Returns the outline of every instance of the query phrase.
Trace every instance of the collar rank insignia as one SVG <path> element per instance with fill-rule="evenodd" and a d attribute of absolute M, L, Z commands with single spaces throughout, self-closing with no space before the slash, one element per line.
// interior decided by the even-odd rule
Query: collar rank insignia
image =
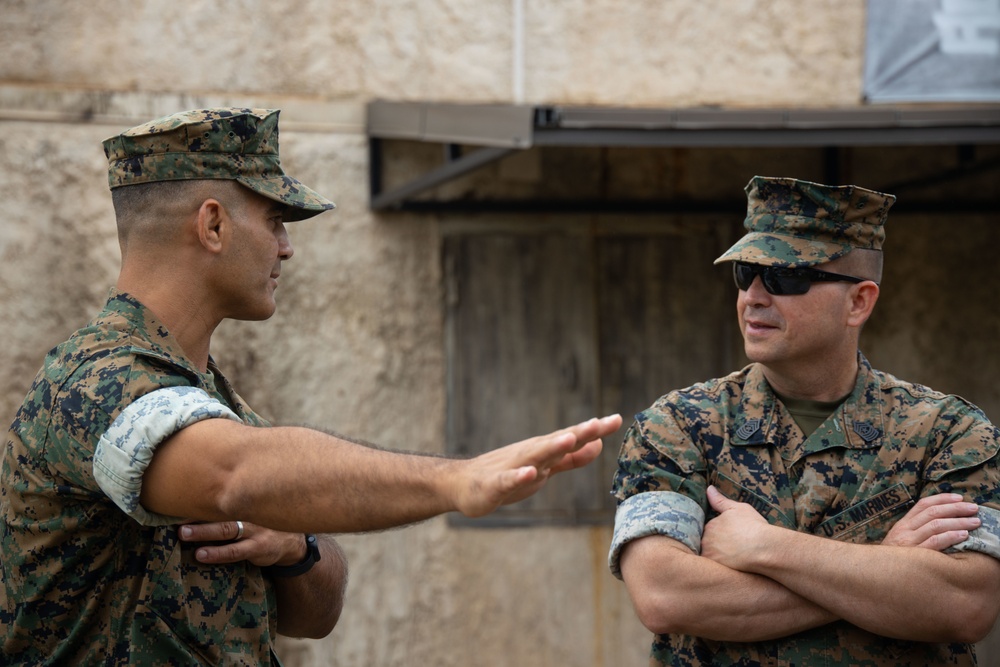
<path fill-rule="evenodd" d="M 735 434 L 739 439 L 748 440 L 760 430 L 762 420 L 758 418 L 746 419 L 738 428 Z"/>
<path fill-rule="evenodd" d="M 853 424 L 853 429 L 866 443 L 870 443 L 875 440 L 881 437 L 881 431 L 873 426 L 871 423 L 856 421 Z"/>

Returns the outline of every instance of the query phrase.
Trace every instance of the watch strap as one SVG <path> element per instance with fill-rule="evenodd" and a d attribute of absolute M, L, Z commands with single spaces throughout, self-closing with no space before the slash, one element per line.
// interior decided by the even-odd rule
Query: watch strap
<path fill-rule="evenodd" d="M 321 559 L 320 554 L 317 537 L 312 534 L 305 534 L 306 544 L 306 554 L 302 561 L 296 564 L 287 566 L 280 566 L 276 565 L 266 566 L 261 568 L 262 572 L 267 576 L 272 577 L 291 577 L 298 576 L 307 572 Z"/>

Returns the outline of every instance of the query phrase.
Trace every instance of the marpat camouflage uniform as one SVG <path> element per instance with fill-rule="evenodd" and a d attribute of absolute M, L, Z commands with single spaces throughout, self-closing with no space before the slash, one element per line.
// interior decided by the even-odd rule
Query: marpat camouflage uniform
<path fill-rule="evenodd" d="M 731 499 L 750 504 L 772 524 L 828 538 L 855 543 L 878 544 L 919 497 L 952 491 L 979 505 L 982 524 L 958 549 L 976 550 L 1000 559 L 1000 471 L 997 457 L 1000 433 L 974 405 L 872 369 L 859 353 L 859 374 L 852 394 L 813 434 L 806 438 L 768 384 L 757 363 L 731 375 L 668 394 L 636 417 L 622 446 L 613 491 L 619 503 L 610 565 L 617 577 L 620 550 L 628 541 L 660 533 L 682 542 L 698 554 L 704 522 L 715 514 L 707 504 L 706 489 L 710 483 Z M 889 639 L 841 621 L 780 639 L 753 643 L 720 642 L 679 635 L 656 635 L 650 664 L 683 666 L 716 665 L 874 666 L 893 665 L 974 665 L 972 645 L 926 643 Z"/>
<path fill-rule="evenodd" d="M 272 665 L 271 643 L 276 631 L 276 605 L 272 587 L 249 561 L 211 566 L 194 560 L 195 545 L 179 541 L 176 522 L 146 526 L 123 512 L 94 479 L 94 449 L 125 407 L 157 390 L 197 388 L 225 405 L 245 424 L 267 426 L 240 398 L 212 362 L 204 374 L 190 364 L 179 345 L 147 309 L 128 295 L 113 290 L 103 313 L 49 354 L 10 429 L 3 454 L 0 534 L 2 586 L 0 590 L 1 663 L 5 665 Z"/>
<path fill-rule="evenodd" d="M 207 373 L 201 373 L 187 359 L 179 345 L 143 305 L 127 294 L 112 291 L 104 312 L 49 354 L 8 433 L 0 480 L 0 545 L 3 555 L 0 565 L 0 656 L 2 664 L 59 665 L 265 665 L 278 662 L 270 647 L 276 631 L 274 592 L 258 568 L 246 561 L 216 566 L 200 564 L 193 557 L 197 545 L 179 542 L 176 525 L 184 519 L 151 514 L 139 504 L 142 476 L 158 444 L 187 425 L 206 418 L 229 418 L 254 426 L 268 425 L 249 409 L 210 359 Z M 132 128 L 103 141 L 111 190 L 169 181 L 230 179 L 282 205 L 284 222 L 302 220 L 334 208 L 335 204 L 283 171 L 279 160 L 278 109 L 214 108 L 180 112 Z"/>

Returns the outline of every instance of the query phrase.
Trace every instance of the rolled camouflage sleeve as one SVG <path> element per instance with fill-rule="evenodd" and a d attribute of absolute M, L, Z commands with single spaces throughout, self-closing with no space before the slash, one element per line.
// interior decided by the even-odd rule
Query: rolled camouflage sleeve
<path fill-rule="evenodd" d="M 966 540 L 949 549 L 948 552 L 969 551 L 981 552 L 1000 560 L 1000 511 L 989 507 L 979 506 L 978 517 L 981 521 L 980 527 L 970 532 Z"/>
<path fill-rule="evenodd" d="M 143 396 L 126 407 L 100 439 L 94 454 L 93 469 L 97 482 L 110 499 L 127 514 L 143 525 L 165 525 L 182 522 L 182 518 L 165 516 L 148 511 L 139 504 L 143 476 L 159 444 L 183 428 L 208 418 L 225 418 L 241 421 L 232 410 L 200 389 L 193 387 L 170 387 L 157 390 Z"/>
<path fill-rule="evenodd" d="M 939 435 L 944 444 L 924 470 L 928 481 L 924 489 L 924 494 L 947 492 L 960 493 L 966 500 L 979 504 L 978 517 L 981 521 L 980 527 L 970 532 L 966 540 L 946 552 L 975 551 L 1000 559 L 1000 456 L 1000 431 L 978 408 L 958 397 L 946 397 L 950 401 L 946 409 L 950 417 L 941 428 L 948 428 Z"/>
<path fill-rule="evenodd" d="M 663 491 L 659 492 L 646 492 L 631 496 L 620 504 L 616 512 L 614 532 L 609 557 L 609 566 L 613 575 L 621 580 L 620 560 L 621 550 L 630 541 L 653 535 L 663 535 L 679 541 L 696 553 L 700 553 L 701 538 L 705 522 L 705 512 L 697 502 L 677 492 Z"/>

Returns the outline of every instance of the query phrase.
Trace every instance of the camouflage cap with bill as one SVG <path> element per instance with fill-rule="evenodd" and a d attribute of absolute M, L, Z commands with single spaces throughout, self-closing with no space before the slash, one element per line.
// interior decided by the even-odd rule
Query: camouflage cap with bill
<path fill-rule="evenodd" d="M 748 233 L 714 262 L 738 261 L 771 266 L 800 267 L 821 264 L 845 255 L 857 248 L 880 250 L 885 237 L 884 226 L 889 209 L 895 200 L 895 196 L 851 185 L 831 186 L 796 179 L 754 176 L 746 187 L 748 201 L 747 214 L 744 225 Z"/>
<path fill-rule="evenodd" d="M 105 140 L 102 145 L 109 162 L 109 184 L 111 189 L 136 184 L 165 181 L 213 179 L 235 180 L 263 196 L 287 205 L 285 220 L 301 220 L 334 208 L 334 203 L 285 173 L 280 164 L 278 150 L 278 109 L 214 108 L 181 112 L 140 125 Z"/>

